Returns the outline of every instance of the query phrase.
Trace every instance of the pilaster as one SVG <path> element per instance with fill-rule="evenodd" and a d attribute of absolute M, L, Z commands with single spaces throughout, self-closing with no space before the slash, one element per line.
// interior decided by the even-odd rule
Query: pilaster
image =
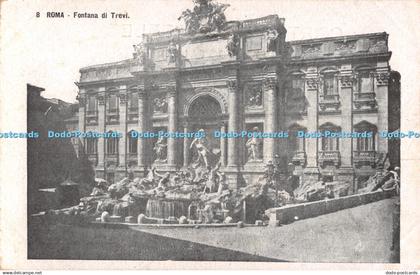
<path fill-rule="evenodd" d="M 229 91 L 229 96 L 228 94 L 229 99 L 228 106 L 229 117 L 228 122 L 228 128 L 229 132 L 238 132 L 239 128 L 238 121 L 238 81 L 235 79 L 229 79 L 227 83 Z M 236 138 L 230 138 L 228 140 L 227 165 L 230 167 L 238 167 L 238 142 Z"/>
<path fill-rule="evenodd" d="M 265 113 L 264 122 L 264 132 L 269 133 L 273 133 L 278 131 L 277 123 L 277 108 L 278 104 L 277 95 L 278 80 L 276 76 L 265 77 L 263 84 L 264 104 L 264 115 Z M 276 153 L 276 145 L 275 138 L 264 138 L 263 155 L 264 163 L 268 163 L 268 161 L 273 161 Z"/>
<path fill-rule="evenodd" d="M 352 116 L 353 98 L 353 88 L 356 80 L 351 70 L 350 65 L 347 67 L 342 66 L 339 77 L 339 94 L 341 101 L 341 128 L 343 132 L 349 132 L 349 133 L 353 131 L 353 120 Z M 353 143 L 352 138 L 342 138 L 338 140 L 340 141 L 339 147 L 341 159 L 341 166 L 344 168 L 348 168 L 352 167 L 352 149 Z"/>
<path fill-rule="evenodd" d="M 388 86 L 389 72 L 387 68 L 382 69 L 378 69 L 374 74 L 375 78 L 375 83 L 374 87 L 378 106 L 378 123 L 377 127 L 379 132 L 388 131 Z M 380 153 L 388 153 L 388 140 L 384 138 L 378 138 L 378 144 L 377 151 Z"/>
<path fill-rule="evenodd" d="M 106 126 L 105 122 L 106 114 L 106 104 L 104 88 L 103 90 L 101 89 L 97 96 L 98 106 L 98 127 L 99 131 L 106 132 Z M 98 168 L 100 169 L 104 169 L 105 155 L 105 139 L 103 138 L 98 138 Z"/>
<path fill-rule="evenodd" d="M 317 73 L 313 72 L 306 75 L 305 88 L 305 94 L 308 101 L 307 112 L 308 116 L 307 125 L 307 132 L 314 132 L 318 131 L 318 98 L 319 78 Z M 305 141 L 305 150 L 307 157 L 307 165 L 304 171 L 304 181 L 318 181 L 319 177 L 319 171 L 317 162 L 318 152 L 318 138 L 306 138 Z"/>
<path fill-rule="evenodd" d="M 189 155 L 190 149 L 189 151 L 190 142 L 189 138 L 185 137 L 184 138 L 183 143 L 183 166 L 184 168 L 188 167 L 189 163 Z M 189 126 L 187 122 L 185 122 L 184 127 L 184 132 L 185 136 L 189 131 Z"/>
<path fill-rule="evenodd" d="M 168 133 L 172 133 L 178 130 L 177 123 L 177 109 L 176 86 L 167 86 L 167 90 L 168 118 Z M 173 137 L 169 137 L 167 140 L 167 162 L 170 167 L 175 167 L 177 164 L 177 140 Z"/>
<path fill-rule="evenodd" d="M 120 131 L 122 132 L 123 136 L 119 140 L 119 168 L 122 170 L 126 171 L 127 167 L 126 168 L 127 158 L 127 91 L 125 86 L 124 86 L 120 88 L 119 95 L 119 101 L 120 105 L 119 112 L 119 119 Z"/>
<path fill-rule="evenodd" d="M 305 94 L 307 98 L 308 102 L 307 110 L 308 116 L 307 132 L 314 132 L 318 131 L 318 94 L 319 80 L 317 74 L 308 74 L 306 79 L 305 88 Z M 305 141 L 305 146 L 306 146 L 305 150 L 307 154 L 307 167 L 317 167 L 318 142 L 318 139 L 314 138 L 306 138 Z"/>
<path fill-rule="evenodd" d="M 225 138 L 221 138 L 220 141 L 220 147 L 221 153 L 220 158 L 221 166 L 224 167 L 226 166 L 226 140 Z M 222 122 L 220 126 L 220 129 L 221 133 L 225 133 L 226 131 L 226 123 L 224 122 Z"/>
<path fill-rule="evenodd" d="M 147 95 L 144 89 L 140 88 L 137 90 L 138 94 L 138 125 L 137 130 L 138 132 L 142 132 L 146 131 L 147 125 L 146 119 L 147 117 L 147 109 L 146 107 Z M 145 148 L 146 148 L 145 144 L 146 140 L 143 138 L 139 138 L 137 142 L 138 149 L 137 154 L 138 166 L 140 170 L 140 171 L 144 171 L 144 169 L 146 165 L 146 157 L 145 152 L 146 154 Z"/>
<path fill-rule="evenodd" d="M 79 101 L 78 123 L 78 130 L 82 132 L 85 132 L 86 130 L 85 126 L 86 124 L 86 119 L 85 121 L 86 113 L 86 95 L 85 95 L 83 90 L 80 90 L 78 95 L 76 99 Z M 85 141 L 82 139 L 81 139 L 77 142 L 79 142 L 79 146 L 81 146 L 81 148 L 85 148 Z"/>

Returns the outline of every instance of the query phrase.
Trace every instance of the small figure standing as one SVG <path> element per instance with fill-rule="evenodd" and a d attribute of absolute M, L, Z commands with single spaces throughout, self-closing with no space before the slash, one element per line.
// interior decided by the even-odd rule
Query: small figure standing
<path fill-rule="evenodd" d="M 233 34 L 231 34 L 228 39 L 227 46 L 226 46 L 229 56 L 232 57 L 237 55 L 238 48 L 238 44 L 236 36 Z"/>
<path fill-rule="evenodd" d="M 169 63 L 175 63 L 177 58 L 178 52 L 178 48 L 176 44 L 172 41 L 171 41 L 168 46 L 168 49 Z"/>
<path fill-rule="evenodd" d="M 271 29 L 267 31 L 267 50 L 270 51 L 276 51 L 276 42 L 279 34 L 278 34 L 277 30 L 273 29 Z"/>
<path fill-rule="evenodd" d="M 143 43 L 141 41 L 141 43 L 134 45 L 133 44 L 134 50 L 134 57 L 138 63 L 140 65 L 144 65 L 146 60 L 146 50 Z"/>

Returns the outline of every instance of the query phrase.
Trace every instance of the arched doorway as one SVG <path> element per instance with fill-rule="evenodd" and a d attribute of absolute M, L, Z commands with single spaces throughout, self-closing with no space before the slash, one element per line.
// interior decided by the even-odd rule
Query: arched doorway
<path fill-rule="evenodd" d="M 214 132 L 216 131 L 220 131 L 220 127 L 222 118 L 222 109 L 219 102 L 213 97 L 209 95 L 202 95 L 194 100 L 191 104 L 188 109 L 188 122 L 190 130 L 196 132 L 200 130 L 204 130 L 206 134 L 205 136 L 207 147 L 211 154 L 210 153 L 211 166 L 215 165 L 219 161 L 221 153 L 221 139 L 215 137 Z M 193 149 L 190 153 L 190 159 L 192 163 L 197 159 L 196 151 L 195 153 Z"/>

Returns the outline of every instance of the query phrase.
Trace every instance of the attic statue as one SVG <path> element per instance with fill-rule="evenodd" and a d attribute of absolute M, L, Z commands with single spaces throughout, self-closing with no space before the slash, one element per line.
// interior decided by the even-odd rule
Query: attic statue
<path fill-rule="evenodd" d="M 139 65 L 144 65 L 146 60 L 146 50 L 143 43 L 138 43 L 140 44 L 133 45 L 134 51 L 133 55 L 135 60 L 137 61 Z"/>
<path fill-rule="evenodd" d="M 279 36 L 278 31 L 274 29 L 271 29 L 267 31 L 267 50 L 275 52 L 276 50 L 277 43 L 276 43 Z"/>
<path fill-rule="evenodd" d="M 206 33 L 216 31 L 220 31 L 224 26 L 226 22 L 226 17 L 224 14 L 224 12 L 229 5 L 227 4 L 221 4 L 214 2 L 211 0 L 194 0 L 194 7 L 192 11 L 189 9 L 183 11 L 181 15 L 178 19 L 179 20 L 183 19 L 185 23 L 185 28 L 186 32 L 191 34 L 200 33 Z"/>
<path fill-rule="evenodd" d="M 168 46 L 168 50 L 167 48 L 169 60 L 167 61 L 170 63 L 175 63 L 177 58 L 178 52 L 178 48 L 174 41 L 171 41 Z"/>
<path fill-rule="evenodd" d="M 231 34 L 228 39 L 227 43 L 226 48 L 230 57 L 237 56 L 238 52 L 239 46 L 238 40 L 235 34 Z"/>

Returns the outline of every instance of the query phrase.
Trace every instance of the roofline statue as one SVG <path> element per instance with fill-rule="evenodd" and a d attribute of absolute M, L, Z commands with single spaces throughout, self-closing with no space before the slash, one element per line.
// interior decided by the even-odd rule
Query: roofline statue
<path fill-rule="evenodd" d="M 223 28 L 226 22 L 226 17 L 224 11 L 230 6 L 227 4 L 222 4 L 214 2 L 211 0 L 193 0 L 195 6 L 192 11 L 189 9 L 183 11 L 181 15 L 178 19 L 179 20 L 183 19 L 185 23 L 185 28 L 186 32 L 191 34 L 202 33 L 214 32 L 215 31 L 220 32 Z"/>

